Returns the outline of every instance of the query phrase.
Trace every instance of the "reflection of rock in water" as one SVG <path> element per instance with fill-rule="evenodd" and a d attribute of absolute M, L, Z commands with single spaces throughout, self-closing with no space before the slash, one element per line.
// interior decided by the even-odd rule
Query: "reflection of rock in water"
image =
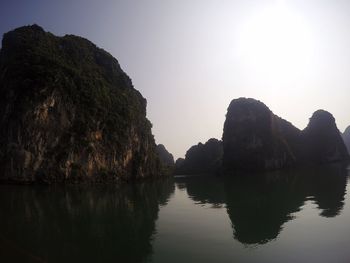
<path fill-rule="evenodd" d="M 311 192 L 308 194 L 315 197 L 315 200 L 318 205 L 318 208 L 322 210 L 320 215 L 327 217 L 333 217 L 339 215 L 344 205 L 344 201 L 346 190 L 347 175 L 347 171 L 344 166 L 336 165 L 329 165 L 331 166 L 322 167 L 318 169 L 314 170 L 312 176 L 313 180 L 310 184 L 310 188 Z"/>
<path fill-rule="evenodd" d="M 160 204 L 165 204 L 174 189 L 173 181 L 167 180 L 165 181 L 149 182 L 141 184 L 104 187 L 75 186 L 63 188 L 35 188 L 3 186 L 0 192 L 0 207 L 2 215 L 0 219 L 1 233 L 0 243 L 10 244 L 14 253 L 22 252 L 24 261 L 32 255 L 49 262 L 143 262 L 152 252 L 151 238 L 155 230 L 155 222 L 157 218 Z M 0 254 L 12 259 L 12 255 L 0 250 Z"/>
<path fill-rule="evenodd" d="M 340 165 L 334 164 L 305 170 L 282 171 L 278 171 L 271 173 L 252 175 L 247 174 L 240 176 L 221 178 L 200 177 L 184 178 L 180 180 L 176 180 L 176 183 L 186 186 L 187 192 L 190 198 L 197 202 L 214 204 L 214 206 L 221 205 L 226 203 L 227 212 L 231 221 L 234 232 L 234 238 L 240 242 L 246 244 L 261 244 L 277 238 L 285 223 L 293 218 L 293 213 L 298 212 L 307 199 L 313 199 L 321 211 L 319 215 L 329 217 L 339 215 L 344 205 L 344 200 L 347 178 L 347 173 L 346 168 Z"/>
<path fill-rule="evenodd" d="M 209 203 L 215 206 L 219 206 L 225 203 L 225 197 L 224 186 L 221 178 L 216 177 L 212 176 L 192 176 L 186 177 L 176 179 L 176 183 L 178 187 L 185 187 L 187 191 L 188 196 L 193 200 L 202 204 Z"/>
<path fill-rule="evenodd" d="M 277 237 L 281 230 L 283 224 L 293 218 L 291 214 L 299 210 L 304 201 L 304 197 L 303 193 L 299 191 L 295 177 L 285 178 L 280 177 L 276 174 L 271 176 L 255 178 L 256 177 L 242 178 L 235 178 L 235 180 L 231 180 L 225 184 L 226 190 L 227 211 L 232 223 L 234 230 L 234 237 L 242 243 L 246 244 L 265 243 Z"/>
<path fill-rule="evenodd" d="M 329 165 L 303 171 L 283 172 L 279 172 L 268 174 L 264 176 L 244 178 L 236 178 L 230 182 L 225 184 L 227 197 L 227 210 L 233 226 L 235 238 L 241 242 L 247 244 L 264 243 L 276 238 L 280 232 L 284 223 L 292 219 L 292 214 L 299 211 L 307 197 L 314 196 L 316 202 L 321 211 L 321 215 L 329 217 L 338 215 L 343 207 L 347 177 L 345 168 L 340 165 Z"/>

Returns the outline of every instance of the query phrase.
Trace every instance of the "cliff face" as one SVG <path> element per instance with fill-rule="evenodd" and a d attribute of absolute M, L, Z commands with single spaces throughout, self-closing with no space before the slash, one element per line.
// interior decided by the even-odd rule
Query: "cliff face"
<path fill-rule="evenodd" d="M 123 72 L 115 58 L 86 39 L 70 35 L 58 37 L 46 32 L 38 26 L 34 25 L 17 29 L 4 35 L 0 57 L 0 165 L 1 172 L 0 180 L 9 180 L 21 182 L 43 181 L 48 182 L 79 181 L 85 180 L 100 181 L 123 179 L 127 180 L 155 176 L 159 174 L 159 162 L 156 152 L 156 147 L 151 130 L 151 124 L 146 118 L 146 101 L 133 86 L 129 77 Z"/>
<path fill-rule="evenodd" d="M 232 101 L 228 109 L 224 126 L 223 141 L 224 153 L 223 160 L 223 164 L 226 170 L 238 170 L 242 169 L 255 170 L 263 170 L 278 169 L 284 167 L 290 166 L 296 161 L 298 149 L 297 148 L 300 138 L 300 131 L 292 125 L 286 121 L 273 114 L 268 107 L 261 102 L 251 99 L 240 98 Z"/>
<path fill-rule="evenodd" d="M 222 148 L 222 142 L 213 138 L 208 140 L 205 144 L 200 143 L 197 145 L 191 147 L 187 152 L 184 160 L 178 159 L 176 163 L 175 174 L 195 174 L 214 173 L 220 170 L 222 162 L 223 149 Z"/>
<path fill-rule="evenodd" d="M 339 161 L 343 161 L 349 158 L 348 152 L 341 136 L 341 134 L 336 125 L 334 117 L 330 113 L 323 110 L 317 110 L 312 116 L 308 125 L 303 132 L 303 144 L 305 148 L 304 154 L 311 162 L 316 163 L 326 163 Z"/>
<path fill-rule="evenodd" d="M 226 171 L 243 170 L 259 170 L 259 171 L 279 169 L 298 165 L 326 163 L 349 160 L 349 156 L 347 152 L 339 131 L 331 114 L 322 110 L 316 111 L 311 118 L 308 127 L 301 131 L 288 122 L 273 114 L 269 108 L 261 102 L 253 99 L 240 98 L 232 101 L 228 109 L 224 126 L 223 141 L 224 152 L 223 159 L 223 165 Z"/>
<path fill-rule="evenodd" d="M 349 154 L 350 152 L 350 125 L 344 132 L 342 136 L 345 144 L 347 148 Z"/>

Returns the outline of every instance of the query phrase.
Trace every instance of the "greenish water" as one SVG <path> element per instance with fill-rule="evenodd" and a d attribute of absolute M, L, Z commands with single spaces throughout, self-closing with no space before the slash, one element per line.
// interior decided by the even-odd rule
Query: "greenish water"
<path fill-rule="evenodd" d="M 334 165 L 316 169 L 230 177 L 201 176 L 183 177 L 160 181 L 132 185 L 110 186 L 0 186 L 0 262 L 350 262 L 350 203 L 348 179 L 348 171 L 344 166 Z"/>

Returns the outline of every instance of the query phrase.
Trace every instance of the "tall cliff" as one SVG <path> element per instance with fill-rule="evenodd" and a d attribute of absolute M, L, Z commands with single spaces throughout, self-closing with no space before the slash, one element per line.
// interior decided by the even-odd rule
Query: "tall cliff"
<path fill-rule="evenodd" d="M 298 146 L 300 142 L 300 131 L 291 124 L 275 115 L 272 112 L 266 105 L 259 101 L 252 99 L 241 98 L 232 101 L 229 106 L 224 125 L 223 140 L 224 155 L 223 156 L 223 164 L 226 170 L 264 170 L 277 169 L 293 165 L 297 159 L 298 151 Z"/>
<path fill-rule="evenodd" d="M 0 55 L 0 171 L 0 180 L 8 180 L 20 182 L 29 182 L 40 181 L 47 182 L 80 181 L 90 180 L 95 181 L 117 180 L 122 179 L 128 180 L 147 177 L 157 176 L 159 172 L 159 165 L 154 138 L 151 132 L 151 124 L 146 118 L 146 101 L 138 91 L 134 88 L 130 79 L 123 71 L 115 58 L 86 39 L 71 35 L 59 37 L 45 31 L 37 25 L 18 28 L 4 35 Z"/>
<path fill-rule="evenodd" d="M 349 157 L 334 118 L 330 113 L 322 110 L 316 111 L 311 118 L 308 126 L 302 131 L 301 131 L 288 122 L 273 114 L 271 110 L 262 102 L 248 98 L 241 98 L 233 100 L 229 106 L 224 126 L 223 139 L 223 146 L 224 150 L 223 161 L 223 165 L 226 171 L 243 170 L 257 170 L 261 171 L 278 169 L 300 165 L 318 164 L 342 161 L 348 161 Z"/>

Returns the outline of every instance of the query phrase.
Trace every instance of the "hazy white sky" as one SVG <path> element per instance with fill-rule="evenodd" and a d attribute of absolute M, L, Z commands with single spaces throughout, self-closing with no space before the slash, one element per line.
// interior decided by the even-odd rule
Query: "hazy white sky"
<path fill-rule="evenodd" d="M 58 1 L 36 0 L 31 1 L 1 0 L 0 5 L 0 34 L 19 26 L 36 23 L 56 35 L 74 34 L 86 37 L 115 56 L 128 75 L 132 78 L 134 85 L 148 101 L 147 114 L 153 125 L 153 130 L 157 143 L 163 143 L 175 157 L 182 157 L 190 146 L 207 140 L 212 137 L 221 139 L 226 110 L 231 100 L 238 97 L 252 97 L 263 101 L 276 114 L 286 119 L 302 130 L 313 112 L 319 109 L 329 110 L 335 117 L 339 128 L 342 132 L 350 123 L 350 1 L 340 0 L 286 0 L 282 1 L 246 0 L 140 0 L 110 1 L 96 0 Z"/>

